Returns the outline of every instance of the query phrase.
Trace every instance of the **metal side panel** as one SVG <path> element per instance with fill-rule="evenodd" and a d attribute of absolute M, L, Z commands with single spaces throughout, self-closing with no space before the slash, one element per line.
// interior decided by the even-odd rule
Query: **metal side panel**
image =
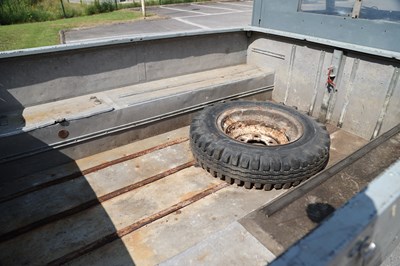
<path fill-rule="evenodd" d="M 367 61 L 362 58 L 358 59 L 345 61 L 351 65 L 347 68 L 356 73 L 350 73 L 349 78 L 341 80 L 340 88 L 342 91 L 341 95 L 346 94 L 348 103 L 347 110 L 343 104 L 339 101 L 336 107 L 336 113 L 342 112 L 343 116 L 341 126 L 346 130 L 350 132 L 358 132 L 359 135 L 367 139 L 371 138 L 382 108 L 384 107 L 384 103 L 394 70 L 394 66 L 382 64 L 382 62 Z M 340 117 L 336 116 L 332 120 L 334 124 L 341 122 Z M 357 69 L 353 66 L 358 65 Z"/>
<path fill-rule="evenodd" d="M 301 111 L 309 113 L 314 117 L 320 118 L 361 137 L 367 139 L 375 138 L 400 123 L 400 116 L 398 112 L 399 82 L 399 65 L 398 61 L 337 49 L 332 51 L 332 47 L 319 45 L 297 40 L 260 33 L 254 33 L 251 38 L 248 50 L 248 64 L 253 64 L 261 67 L 271 67 L 275 69 L 275 86 L 273 94 L 273 100 L 284 103 L 290 106 L 296 106 Z M 327 84 L 329 69 L 333 69 L 336 71 L 333 81 L 335 86 L 329 90 Z"/>
<path fill-rule="evenodd" d="M 292 66 L 287 75 L 287 84 L 285 92 L 284 102 L 288 105 L 297 107 L 301 110 L 308 111 L 313 101 L 313 97 L 321 91 L 315 88 L 320 88 L 319 84 L 322 76 L 322 80 L 325 76 L 325 70 L 322 69 L 327 62 L 328 57 L 324 51 L 310 47 L 295 45 L 295 53 L 292 60 L 291 65 Z M 307 64 L 303 62 L 313 62 L 313 64 Z M 309 99 L 308 103 L 302 99 Z"/>
<path fill-rule="evenodd" d="M 136 93 L 135 88 L 100 93 L 96 98 L 104 102 L 107 112 L 98 113 L 98 115 L 86 116 L 87 110 L 83 109 L 74 116 L 70 113 L 61 113 L 62 117 L 58 123 L 51 113 L 54 104 L 48 104 L 50 109 L 41 108 L 37 116 L 44 116 L 48 110 L 49 118 L 42 121 L 47 123 L 47 119 L 53 119 L 53 124 L 39 128 L 30 132 L 27 139 L 26 133 L 0 138 L 1 147 L 1 158 L 3 162 L 20 155 L 42 149 L 49 149 L 69 145 L 103 135 L 150 123 L 165 118 L 174 116 L 203 108 L 206 105 L 214 102 L 272 91 L 274 76 L 272 72 L 264 72 L 256 68 L 243 65 L 226 69 L 216 70 L 196 74 L 183 85 L 174 87 L 174 80 L 165 80 L 166 87 L 151 87 L 152 83 L 144 84 L 148 92 Z M 89 107 L 96 108 L 104 104 L 97 105 L 90 100 L 96 96 L 90 95 L 70 100 L 69 105 L 75 105 L 75 102 L 90 102 Z M 27 127 L 26 131 L 38 123 L 34 118 L 29 118 L 35 122 Z M 196 82 L 190 83 L 198 75 L 202 77 Z M 67 119 L 79 115 L 81 119 Z M 60 104 L 59 108 L 69 108 Z"/>
<path fill-rule="evenodd" d="M 247 63 L 255 65 L 261 68 L 270 68 L 274 69 L 275 73 L 275 87 L 280 89 L 273 91 L 273 97 L 275 101 L 280 102 L 284 102 L 285 94 L 285 90 L 282 88 L 287 88 L 288 79 L 288 75 L 290 68 L 290 60 L 292 56 L 293 48 L 292 44 L 283 42 L 278 40 L 267 38 L 263 38 L 264 35 L 256 34 L 253 38 L 249 45 L 248 50 Z"/>
<path fill-rule="evenodd" d="M 400 174 L 400 162 L 399 160 L 376 179 L 363 191 L 358 194 L 348 202 L 345 206 L 334 213 L 332 217 L 322 224 L 322 225 L 291 248 L 284 254 L 272 263 L 273 266 L 286 265 L 378 265 L 389 255 L 399 242 L 400 230 L 399 206 L 400 204 L 400 184 L 398 181 Z M 325 240 L 321 245 L 321 239 Z"/>
<path fill-rule="evenodd" d="M 187 34 L 183 33 L 150 38 L 131 38 L 124 41 L 120 40 L 105 42 L 76 45 L 61 45 L 53 48 L 49 47 L 0 53 L 0 97 L 1 101 L 0 114 L 35 105 L 107 90 L 153 80 L 160 79 L 245 63 L 246 58 L 247 38 L 245 33 L 240 30 L 221 30 L 219 31 Z"/>
<path fill-rule="evenodd" d="M 394 89 L 390 94 L 390 91 L 387 95 L 387 105 L 386 109 L 383 109 L 381 115 L 382 113 L 382 124 L 380 129 L 378 133 L 379 135 L 387 131 L 391 128 L 393 124 L 399 124 L 400 122 L 400 110 L 399 106 L 400 100 L 400 77 L 399 79 L 400 71 L 398 67 L 396 67 L 394 72 L 397 76 L 398 77 L 394 76 L 393 83 Z"/>
<path fill-rule="evenodd" d="M 192 114 L 208 105 L 216 102 L 250 97 L 259 100 L 271 99 L 271 93 L 274 85 L 274 75 L 271 70 L 267 71 L 248 65 L 240 65 L 232 67 L 219 69 L 178 77 L 133 86 L 86 96 L 80 96 L 87 100 L 95 96 L 114 110 L 72 120 L 62 119 L 58 122 L 54 119 L 53 124 L 32 131 L 0 138 L 1 169 L 11 178 L 29 173 L 29 169 L 42 170 L 47 163 L 52 165 L 76 159 L 126 144 L 132 141 L 145 138 L 184 126 L 189 125 Z M 19 164 L 23 164 L 27 167 L 19 168 Z M 65 115 L 61 109 L 60 114 Z"/>
<path fill-rule="evenodd" d="M 252 20 L 252 25 L 255 26 L 260 26 L 261 18 L 261 14 L 263 1 L 253 1 L 253 5 Z"/>

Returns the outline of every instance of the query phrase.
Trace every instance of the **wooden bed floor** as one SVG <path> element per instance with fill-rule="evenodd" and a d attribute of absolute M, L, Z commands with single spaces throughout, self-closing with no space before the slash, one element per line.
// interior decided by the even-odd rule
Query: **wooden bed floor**
<path fill-rule="evenodd" d="M 1 185 L 0 192 L 0 265 L 41 265 L 45 264 L 96 265 L 147 265 L 162 264 L 167 265 L 208 264 L 261 265 L 272 261 L 276 254 L 243 226 L 239 220 L 289 190 L 274 190 L 270 191 L 248 190 L 211 177 L 208 173 L 195 165 L 189 146 L 188 127 L 186 127 L 79 160 L 75 162 L 20 178 Z M 328 125 L 332 140 L 329 166 L 334 164 L 367 143 L 368 141 Z"/>

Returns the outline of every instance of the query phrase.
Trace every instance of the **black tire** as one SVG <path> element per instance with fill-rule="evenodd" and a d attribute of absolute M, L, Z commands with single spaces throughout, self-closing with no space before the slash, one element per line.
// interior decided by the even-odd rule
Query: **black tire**
<path fill-rule="evenodd" d="M 286 188 L 297 185 L 323 169 L 327 164 L 329 157 L 330 138 L 325 126 L 289 107 L 269 102 L 235 101 L 216 105 L 206 108 L 193 119 L 190 128 L 190 143 L 193 154 L 199 165 L 205 169 L 213 175 L 231 184 L 235 183 L 249 189 L 253 187 L 266 190 Z M 262 137 L 262 142 L 247 138 L 245 143 L 238 140 L 236 135 L 243 135 L 248 136 L 247 132 L 231 133 L 239 127 L 251 130 L 262 128 L 263 136 L 257 135 L 258 140 Z M 273 133 L 282 140 L 268 146 L 266 142 L 271 136 L 265 133 L 266 130 Z M 269 120 L 260 126 L 254 126 L 255 124 Z M 296 129 L 286 129 L 291 126 Z M 258 111 L 261 118 L 257 118 Z M 287 141 L 282 137 L 283 133 Z"/>

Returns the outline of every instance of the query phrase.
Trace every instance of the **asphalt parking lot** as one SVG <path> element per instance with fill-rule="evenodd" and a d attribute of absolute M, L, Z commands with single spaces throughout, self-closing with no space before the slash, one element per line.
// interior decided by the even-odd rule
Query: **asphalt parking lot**
<path fill-rule="evenodd" d="M 92 41 L 125 37 L 129 37 L 135 35 L 150 34 L 155 33 L 184 31 L 204 29 L 212 29 L 248 26 L 251 22 L 253 1 L 232 1 L 230 2 L 223 1 L 219 2 L 193 3 L 174 5 L 165 5 L 154 7 L 148 7 L 146 12 L 157 15 L 150 18 L 129 23 L 123 23 L 85 29 L 72 30 L 65 32 L 65 39 L 66 43 L 75 43 L 87 41 Z"/>

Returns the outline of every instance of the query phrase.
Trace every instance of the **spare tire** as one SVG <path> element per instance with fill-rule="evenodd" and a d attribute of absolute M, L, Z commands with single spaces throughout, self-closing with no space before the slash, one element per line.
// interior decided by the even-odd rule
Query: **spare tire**
<path fill-rule="evenodd" d="M 190 127 L 190 143 L 193 154 L 199 165 L 205 169 L 213 175 L 231 184 L 235 183 L 249 189 L 253 187 L 266 190 L 286 188 L 297 185 L 323 169 L 327 164 L 329 157 L 330 137 L 324 125 L 318 123 L 311 118 L 290 107 L 270 102 L 235 101 L 215 105 L 207 108 L 200 112 L 193 120 Z"/>

